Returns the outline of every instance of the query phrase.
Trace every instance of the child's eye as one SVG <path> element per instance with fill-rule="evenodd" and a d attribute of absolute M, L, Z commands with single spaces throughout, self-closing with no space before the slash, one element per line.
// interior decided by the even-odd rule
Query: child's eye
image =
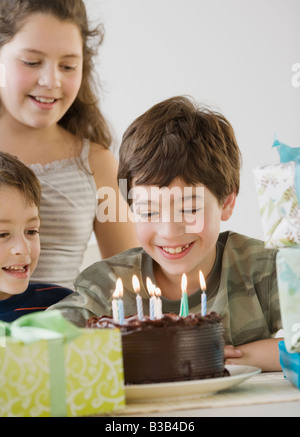
<path fill-rule="evenodd" d="M 140 213 L 141 217 L 148 218 L 153 217 L 157 214 L 159 213 L 157 212 L 153 212 L 149 211 L 151 212 L 146 212 Z"/>
<path fill-rule="evenodd" d="M 3 232 L 1 233 L 0 234 L 0 239 L 3 239 L 9 236 L 9 233 Z"/>
<path fill-rule="evenodd" d="M 182 213 L 185 214 L 195 214 L 201 211 L 203 209 L 201 208 L 193 208 L 191 209 L 186 209 L 182 210 Z"/>
<path fill-rule="evenodd" d="M 149 211 L 145 212 L 141 212 L 138 214 L 137 215 L 140 219 L 140 221 L 144 222 L 148 222 L 157 221 L 159 218 L 159 212 L 153 211 Z"/>
<path fill-rule="evenodd" d="M 76 70 L 77 66 L 73 66 L 63 65 L 60 67 L 67 72 L 77 71 Z"/>
<path fill-rule="evenodd" d="M 31 229 L 33 230 L 29 230 L 25 232 L 26 234 L 30 236 L 35 236 L 40 234 L 38 233 L 40 233 L 38 229 Z"/>
<path fill-rule="evenodd" d="M 134 214 L 136 222 L 149 222 L 158 221 L 159 219 L 159 212 L 155 211 L 136 211 L 135 209 Z"/>
<path fill-rule="evenodd" d="M 41 62 L 34 61 L 30 61 L 22 60 L 22 61 L 26 66 L 31 67 L 35 67 L 41 64 L 39 63 Z"/>

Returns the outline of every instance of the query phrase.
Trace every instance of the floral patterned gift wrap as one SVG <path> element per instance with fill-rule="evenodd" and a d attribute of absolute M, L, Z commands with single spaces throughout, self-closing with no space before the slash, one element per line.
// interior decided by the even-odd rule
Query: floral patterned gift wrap
<path fill-rule="evenodd" d="M 281 164 L 260 167 L 254 170 L 254 174 L 264 235 L 265 246 L 268 248 L 279 248 L 300 245 L 300 207 L 299 202 L 300 194 L 300 165 L 299 161 L 300 155 L 300 149 L 290 147 L 276 140 L 274 144 L 278 149 L 281 160 Z"/>
<path fill-rule="evenodd" d="M 277 270 L 278 288 L 282 321 L 284 332 L 284 342 L 288 352 L 300 352 L 300 248 L 287 248 L 279 250 L 276 258 Z"/>
<path fill-rule="evenodd" d="M 50 311 L 41 313 L 35 313 L 24 316 L 10 324 L 0 323 L 0 333 L 6 334 L 0 338 L 0 417 L 14 417 L 81 416 L 105 413 L 123 408 L 125 403 L 123 368 L 120 331 L 110 329 L 104 330 L 80 329 L 63 318 L 58 311 Z"/>

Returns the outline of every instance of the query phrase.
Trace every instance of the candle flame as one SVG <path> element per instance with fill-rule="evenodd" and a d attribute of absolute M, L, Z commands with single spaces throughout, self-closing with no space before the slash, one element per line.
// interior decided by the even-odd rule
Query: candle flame
<path fill-rule="evenodd" d="M 152 282 L 150 278 L 148 276 L 146 279 L 146 284 L 148 292 L 151 297 L 154 296 L 156 287 L 155 286 Z"/>
<path fill-rule="evenodd" d="M 139 293 L 140 291 L 140 283 L 138 277 L 135 275 L 134 274 L 132 278 L 132 282 L 133 288 L 135 293 Z"/>
<path fill-rule="evenodd" d="M 182 276 L 181 285 L 182 293 L 187 292 L 187 275 L 184 273 Z"/>
<path fill-rule="evenodd" d="M 201 290 L 204 291 L 206 290 L 206 283 L 204 277 L 204 276 L 201 270 L 199 272 L 199 278 Z"/>
<path fill-rule="evenodd" d="M 113 295 L 113 297 L 117 299 L 118 298 L 122 298 L 123 296 L 123 284 L 121 278 L 118 278 L 117 282 L 116 283 L 116 287 L 115 291 Z"/>
<path fill-rule="evenodd" d="M 161 288 L 156 287 L 155 292 L 156 297 L 161 297 L 162 293 L 160 289 Z"/>

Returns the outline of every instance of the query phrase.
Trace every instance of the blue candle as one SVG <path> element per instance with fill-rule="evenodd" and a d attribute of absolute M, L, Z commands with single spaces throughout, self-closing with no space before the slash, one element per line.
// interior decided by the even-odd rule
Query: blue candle
<path fill-rule="evenodd" d="M 149 312 L 150 318 L 151 320 L 155 320 L 156 316 L 155 318 L 155 299 L 156 299 L 154 295 L 150 297 L 149 304 Z"/>
<path fill-rule="evenodd" d="M 150 279 L 150 278 L 146 277 L 148 278 L 146 279 L 148 292 L 150 296 L 149 303 L 149 315 L 151 320 L 155 320 L 155 298 L 156 300 L 155 293 L 155 286 Z"/>
<path fill-rule="evenodd" d="M 123 285 L 122 281 L 119 277 L 116 284 L 116 288 L 113 297 L 114 297 L 113 306 L 113 310 L 114 320 L 119 319 L 117 320 L 120 325 L 123 325 L 124 321 L 124 304 L 122 299 L 123 295 Z"/>
<path fill-rule="evenodd" d="M 124 304 L 122 299 L 120 297 L 118 300 L 118 310 L 119 324 L 122 325 L 124 324 Z"/>
<path fill-rule="evenodd" d="M 142 299 L 140 295 L 140 283 L 137 276 L 135 275 L 133 275 L 132 280 L 133 288 L 136 295 L 137 314 L 140 321 L 143 317 L 143 306 Z"/>

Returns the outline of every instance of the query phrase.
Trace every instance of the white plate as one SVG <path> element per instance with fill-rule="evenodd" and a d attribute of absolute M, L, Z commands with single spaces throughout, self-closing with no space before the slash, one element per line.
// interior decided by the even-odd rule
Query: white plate
<path fill-rule="evenodd" d="M 146 402 L 150 400 L 156 400 L 161 401 L 162 398 L 187 397 L 195 397 L 201 395 L 206 395 L 215 393 L 241 383 L 256 374 L 260 373 L 261 369 L 252 366 L 232 365 L 226 366 L 231 376 L 216 378 L 195 380 L 165 383 L 131 385 L 125 386 L 126 401 L 131 402 Z"/>

